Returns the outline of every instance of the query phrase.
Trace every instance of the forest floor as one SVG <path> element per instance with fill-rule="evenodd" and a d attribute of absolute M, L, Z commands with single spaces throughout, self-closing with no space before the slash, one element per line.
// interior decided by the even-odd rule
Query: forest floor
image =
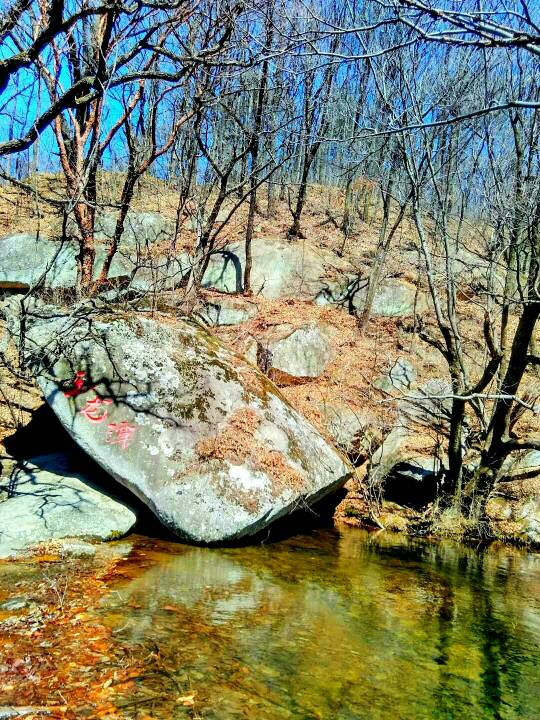
<path fill-rule="evenodd" d="M 27 720 L 35 718 L 63 718 L 106 717 L 111 719 L 119 717 L 116 702 L 122 693 L 129 695 L 136 678 L 148 672 L 152 664 L 153 658 L 137 658 L 112 635 L 112 630 L 97 620 L 94 613 L 105 591 L 107 579 L 122 573 L 123 558 L 107 552 L 98 554 L 92 560 L 66 559 L 52 543 L 19 563 L 12 584 L 3 583 L 0 592 L 0 693 L 2 706 L 18 708 Z M 6 572 L 13 573 L 14 569 L 6 566 Z"/>

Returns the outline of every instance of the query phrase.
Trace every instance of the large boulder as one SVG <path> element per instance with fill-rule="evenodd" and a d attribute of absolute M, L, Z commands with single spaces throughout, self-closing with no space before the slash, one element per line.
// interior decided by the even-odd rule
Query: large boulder
<path fill-rule="evenodd" d="M 78 244 L 73 241 L 54 241 L 42 236 L 27 234 L 17 234 L 0 239 L 0 290 L 15 290 L 26 291 L 40 281 L 45 288 L 62 288 L 67 289 L 75 287 L 77 282 L 77 258 L 79 251 Z M 171 289 L 178 285 L 189 268 L 189 258 L 183 252 L 172 258 L 163 254 L 142 254 L 132 247 L 126 249 L 120 248 L 113 258 L 107 277 L 114 284 L 128 285 L 132 289 L 143 291 L 157 289 L 161 291 Z M 94 279 L 99 276 L 109 249 L 105 245 L 97 244 L 94 268 Z"/>
<path fill-rule="evenodd" d="M 254 294 L 273 299 L 284 297 L 315 298 L 325 284 L 328 264 L 335 264 L 336 260 L 327 255 L 321 250 L 316 250 L 307 244 L 263 238 L 255 238 L 252 243 L 253 266 L 251 276 L 251 284 Z M 245 262 L 245 252 L 243 243 L 235 243 L 211 255 L 209 264 L 203 279 L 203 286 L 224 292 L 234 293 L 242 291 Z"/>
<path fill-rule="evenodd" d="M 123 536 L 132 528 L 137 519 L 133 511 L 92 484 L 90 480 L 76 471 L 65 455 L 55 454 L 24 461 L 15 466 L 9 476 L 0 478 L 0 494 L 4 499 L 0 504 L 0 558 L 10 557 L 41 543 L 64 538 L 83 538 L 97 540 L 108 540 Z"/>
<path fill-rule="evenodd" d="M 175 256 L 149 253 L 145 255 L 138 253 L 132 249 L 119 249 L 114 256 L 107 277 L 112 284 L 142 292 L 156 291 L 161 293 L 172 290 L 179 285 L 189 268 L 189 257 L 184 252 Z M 94 279 L 98 277 L 107 254 L 107 247 L 98 245 L 96 249 L 96 256 L 94 270 Z"/>
<path fill-rule="evenodd" d="M 142 316 L 107 315 L 95 305 L 79 305 L 68 315 L 51 306 L 36 306 L 26 318 L 25 344 L 27 359 L 48 402 L 75 441 L 111 475 L 145 502 L 168 528 L 192 542 L 217 543 L 254 534 L 297 507 L 309 505 L 344 483 L 350 471 L 348 463 L 282 398 L 277 389 L 258 369 L 231 353 L 201 327 L 179 321 L 162 322 Z M 9 326 L 14 336 L 19 332 L 16 303 L 6 303 Z"/>

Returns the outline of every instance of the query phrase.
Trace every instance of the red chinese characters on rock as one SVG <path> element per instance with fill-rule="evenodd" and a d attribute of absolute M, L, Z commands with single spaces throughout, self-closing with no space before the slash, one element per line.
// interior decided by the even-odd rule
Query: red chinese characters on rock
<path fill-rule="evenodd" d="M 117 423 L 109 423 L 107 427 L 107 433 L 105 443 L 113 445 L 117 445 L 123 450 L 127 449 L 136 431 L 136 427 L 126 421 L 124 421 Z"/>
<path fill-rule="evenodd" d="M 137 428 L 126 420 L 116 423 L 108 423 L 105 438 L 105 443 L 111 445 L 117 445 L 122 450 L 126 450 L 130 444 Z M 113 402 L 111 398 L 104 398 L 94 395 L 93 397 L 86 399 L 85 405 L 79 409 L 80 414 L 89 422 L 93 424 L 100 424 L 105 422 L 108 418 L 109 412 L 106 406 L 110 406 Z M 73 397 L 84 391 L 84 373 L 78 372 L 73 383 L 74 387 L 69 393 L 68 397 Z"/>
<path fill-rule="evenodd" d="M 64 395 L 67 397 L 75 397 L 90 388 L 85 388 L 85 383 L 86 373 L 83 371 L 78 371 L 75 373 L 75 377 L 72 383 L 72 387 L 69 389 L 64 391 Z"/>
<path fill-rule="evenodd" d="M 90 423 L 98 424 L 105 421 L 108 416 L 108 411 L 103 406 L 112 404 L 112 400 L 107 398 L 104 399 L 97 396 L 87 400 L 85 406 L 79 411 Z"/>

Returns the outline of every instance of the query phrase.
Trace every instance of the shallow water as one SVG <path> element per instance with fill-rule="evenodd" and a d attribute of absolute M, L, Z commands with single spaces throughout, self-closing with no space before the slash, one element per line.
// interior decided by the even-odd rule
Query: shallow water
<path fill-rule="evenodd" d="M 492 548 L 480 552 L 452 543 L 439 544 L 350 529 L 339 531 L 318 531 L 273 544 L 229 549 L 196 548 L 139 538 L 125 564 L 123 580 L 114 579 L 99 613 L 121 642 L 159 657 L 162 672 L 140 679 L 138 685 L 151 699 L 144 708 L 154 718 L 198 717 L 212 719 L 253 718 L 259 720 L 312 718 L 338 720 L 504 719 L 537 720 L 540 716 L 540 555 L 511 548 Z"/>

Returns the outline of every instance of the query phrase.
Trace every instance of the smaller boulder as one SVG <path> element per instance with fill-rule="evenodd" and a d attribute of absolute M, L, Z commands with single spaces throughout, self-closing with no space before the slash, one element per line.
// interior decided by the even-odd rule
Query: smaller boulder
<path fill-rule="evenodd" d="M 540 495 L 536 493 L 531 495 L 526 494 L 520 498 L 518 492 L 513 497 L 507 497 L 502 495 L 489 498 L 486 507 L 486 515 L 490 523 L 491 528 L 495 535 L 506 540 L 510 539 L 534 545 L 540 545 Z M 506 490 L 511 492 L 511 487 Z"/>
<path fill-rule="evenodd" d="M 406 428 L 399 425 L 389 433 L 371 458 L 368 469 L 369 476 L 372 483 L 382 483 L 391 473 L 397 464 L 408 461 L 408 453 L 406 450 L 406 442 L 408 438 L 408 432 Z"/>
<path fill-rule="evenodd" d="M 125 535 L 136 523 L 136 515 L 132 510 L 93 485 L 87 478 L 72 469 L 70 461 L 64 455 L 54 454 L 25 461 L 14 468 L 9 477 L 2 478 L 0 485 L 7 495 L 7 499 L 0 503 L 0 558 L 10 557 L 42 543 L 65 538 L 84 538 L 90 540 L 109 540 Z"/>
<path fill-rule="evenodd" d="M 416 378 L 416 371 L 409 361 L 404 358 L 398 358 L 387 373 L 373 382 L 374 386 L 386 393 L 392 394 L 397 393 L 406 393 L 411 390 L 412 385 Z"/>
<path fill-rule="evenodd" d="M 453 391 L 449 382 L 443 378 L 430 380 L 417 387 L 399 402 L 399 410 L 405 422 L 411 421 L 425 426 L 437 428 L 446 427 L 450 417 Z"/>
<path fill-rule="evenodd" d="M 527 452 L 508 456 L 501 470 L 501 477 L 505 479 L 513 479 L 511 480 L 533 477 L 540 474 L 540 451 L 536 450 L 532 450 Z"/>
<path fill-rule="evenodd" d="M 314 323 L 309 324 L 294 330 L 288 335 L 269 344 L 267 348 L 269 369 L 268 370 L 269 377 L 278 384 L 284 385 L 311 380 L 320 376 L 326 369 L 333 359 L 334 355 L 324 328 Z"/>
<path fill-rule="evenodd" d="M 203 310 L 200 314 L 200 319 L 206 324 L 212 326 L 224 326 L 241 324 L 254 317 L 258 312 L 258 306 L 253 302 L 244 298 L 228 297 L 223 297 L 213 301 L 207 302 Z"/>
<path fill-rule="evenodd" d="M 374 315 L 385 317 L 400 317 L 413 315 L 415 310 L 420 310 L 417 294 L 417 288 L 412 284 L 401 280 L 391 279 L 383 283 L 378 287 L 373 300 L 372 311 Z M 364 298 L 360 295 L 361 306 L 363 306 Z"/>
<path fill-rule="evenodd" d="M 338 447 L 347 452 L 351 452 L 355 446 L 357 438 L 365 426 L 365 419 L 358 413 L 354 411 L 346 405 L 332 403 L 330 404 L 325 404 L 322 409 L 323 421 L 327 431 Z"/>
<path fill-rule="evenodd" d="M 62 243 L 32 234 L 18 234 L 0 239 L 0 289 L 25 291 L 32 287 L 43 277 L 43 286 L 49 288 L 66 288 L 75 286 L 77 277 L 77 249 L 74 243 Z"/>
<path fill-rule="evenodd" d="M 335 403 L 325 403 L 321 410 L 326 430 L 337 446 L 343 450 L 353 460 L 354 464 L 359 464 L 369 457 L 382 443 L 384 435 L 383 424 L 370 412 L 366 410 L 353 410 L 347 404 Z"/>

